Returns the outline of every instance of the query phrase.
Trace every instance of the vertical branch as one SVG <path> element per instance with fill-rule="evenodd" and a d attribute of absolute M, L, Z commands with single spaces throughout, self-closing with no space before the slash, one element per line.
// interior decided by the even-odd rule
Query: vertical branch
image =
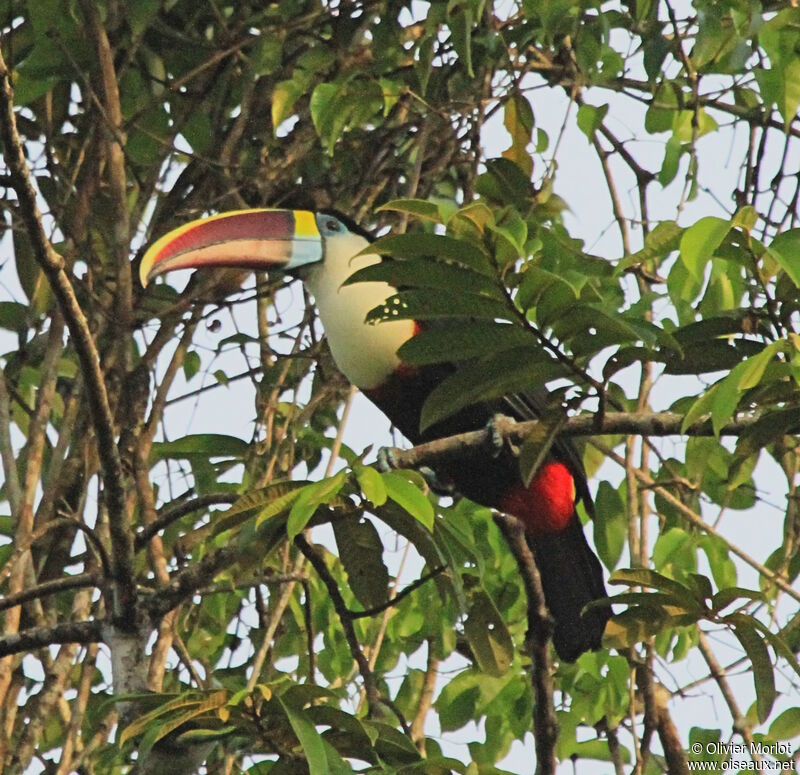
<path fill-rule="evenodd" d="M 422 686 L 416 712 L 410 728 L 411 737 L 421 754 L 425 755 L 425 723 L 432 704 L 438 675 L 439 660 L 435 653 L 434 642 L 429 638 L 427 642 L 428 647 L 427 662 Z"/>
<path fill-rule="evenodd" d="M 719 663 L 711 647 L 708 637 L 705 632 L 699 631 L 698 648 L 709 668 L 711 674 L 718 686 L 732 717 L 734 731 L 738 732 L 749 746 L 754 742 L 751 728 L 747 721 L 747 716 L 743 715 L 727 679 L 725 670 Z"/>
<path fill-rule="evenodd" d="M 527 645 L 532 661 L 532 681 L 534 696 L 533 720 L 536 755 L 536 775 L 554 775 L 556 770 L 555 748 L 558 737 L 558 725 L 553 702 L 554 687 L 549 645 L 553 628 L 552 619 L 547 609 L 540 575 L 533 556 L 527 543 L 523 524 L 516 518 L 496 513 L 494 518 L 515 557 L 525 586 L 528 602 L 528 622 Z"/>
<path fill-rule="evenodd" d="M 66 737 L 61 754 L 61 759 L 56 775 L 67 775 L 76 770 L 72 767 L 74 754 L 78 747 L 82 724 L 91 694 L 92 685 L 98 648 L 98 644 L 90 644 L 87 648 L 81 667 L 81 675 L 76 696 L 71 705 Z"/>
<path fill-rule="evenodd" d="M 668 692 L 662 687 L 658 687 L 655 693 L 656 709 L 656 714 L 659 738 L 663 749 L 669 775 L 688 775 L 689 769 L 685 753 L 677 729 L 668 712 L 667 704 Z"/>
<path fill-rule="evenodd" d="M 34 189 L 29 175 L 13 109 L 13 91 L 10 72 L 0 51 L 0 127 L 11 184 L 18 197 L 20 212 L 33 246 L 34 256 L 47 278 L 60 307 L 75 346 L 85 380 L 97 441 L 98 455 L 104 472 L 105 494 L 115 566 L 115 615 L 120 623 L 132 623 L 135 619 L 136 588 L 134 583 L 133 540 L 125 505 L 125 490 L 121 463 L 115 439 L 114 425 L 98 353 L 88 322 L 80 306 L 70 279 L 66 272 L 64 259 L 54 249 L 44 231 Z"/>
<path fill-rule="evenodd" d="M 97 6 L 92 0 L 81 0 L 81 5 L 95 49 L 99 64 L 103 95 L 103 103 L 106 121 L 110 124 L 106 133 L 106 156 L 113 215 L 112 251 L 117 269 L 116 276 L 117 280 L 115 314 L 116 329 L 119 336 L 118 346 L 123 350 L 127 350 L 127 341 L 132 319 L 132 281 L 129 254 L 130 229 L 127 202 L 127 179 L 123 146 L 125 139 L 122 126 L 123 122 L 118 82 L 111 46 L 105 29 L 102 24 Z"/>
<path fill-rule="evenodd" d="M 301 534 L 295 537 L 295 544 L 315 570 L 327 588 L 333 606 L 339 616 L 350 651 L 357 665 L 363 681 L 370 716 L 375 716 L 378 712 L 380 697 L 377 685 L 368 661 L 358 641 L 353 624 L 352 616 L 348 609 L 335 580 L 329 570 L 322 554 L 317 548 L 310 545 L 304 536 Z"/>
<path fill-rule="evenodd" d="M 22 492 L 16 463 L 16 459 L 10 434 L 11 419 L 10 414 L 10 400 L 6 384 L 4 371 L 0 368 L 0 456 L 2 462 L 6 487 L 6 492 L 12 515 L 18 512 L 22 499 Z"/>

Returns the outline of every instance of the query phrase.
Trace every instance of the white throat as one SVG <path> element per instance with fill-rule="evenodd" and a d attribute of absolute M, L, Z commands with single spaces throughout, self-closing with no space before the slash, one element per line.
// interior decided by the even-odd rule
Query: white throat
<path fill-rule="evenodd" d="M 410 320 L 389 321 L 376 324 L 367 324 L 365 319 L 370 310 L 384 302 L 397 291 L 387 283 L 373 282 L 342 286 L 343 282 L 359 269 L 377 263 L 382 259 L 377 255 L 356 255 L 369 243 L 361 235 L 348 234 L 327 239 L 324 261 L 310 269 L 305 279 L 306 285 L 314 296 L 335 362 L 348 379 L 360 389 L 367 390 L 380 387 L 401 363 L 396 353 L 398 348 L 414 335 L 415 323 Z"/>

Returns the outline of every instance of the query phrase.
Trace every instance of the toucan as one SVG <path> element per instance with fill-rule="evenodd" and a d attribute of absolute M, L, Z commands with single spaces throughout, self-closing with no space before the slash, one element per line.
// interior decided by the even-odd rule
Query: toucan
<path fill-rule="evenodd" d="M 451 363 L 417 367 L 400 360 L 398 349 L 432 322 L 397 319 L 376 324 L 365 321 L 368 313 L 391 298 L 398 290 L 385 282 L 345 282 L 355 271 L 385 259 L 367 249 L 374 238 L 348 218 L 337 212 L 275 209 L 252 209 L 222 213 L 187 223 L 157 240 L 145 253 L 139 270 L 143 286 L 168 270 L 194 268 L 244 268 L 299 276 L 313 295 L 333 358 L 341 372 L 386 415 L 394 426 L 414 444 L 485 427 L 499 413 L 523 421 L 541 416 L 547 405 L 539 392 L 516 393 L 497 400 L 477 403 L 420 432 L 420 412 L 428 394 L 457 367 Z M 449 484 L 456 492 L 480 504 L 513 515 L 524 523 L 528 542 L 540 572 L 547 605 L 554 623 L 553 643 L 560 659 L 572 662 L 584 651 L 598 649 L 611 609 L 606 605 L 585 606 L 607 596 L 600 562 L 588 544 L 575 505 L 581 498 L 590 514 L 592 502 L 581 459 L 568 439 L 558 439 L 530 482 L 525 487 L 513 451 L 502 447 L 479 458 L 467 458 L 436 469 L 436 479 Z"/>

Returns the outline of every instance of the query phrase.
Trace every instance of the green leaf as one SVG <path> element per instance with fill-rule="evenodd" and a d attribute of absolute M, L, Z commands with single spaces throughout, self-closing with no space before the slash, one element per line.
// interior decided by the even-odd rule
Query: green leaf
<path fill-rule="evenodd" d="M 370 244 L 363 252 L 369 254 L 390 255 L 403 258 L 432 257 L 442 260 L 449 259 L 481 273 L 493 276 L 493 272 L 487 254 L 473 243 L 450 236 L 425 233 L 408 233 L 383 237 Z"/>
<path fill-rule="evenodd" d="M 645 243 L 642 249 L 623 258 L 616 267 L 616 274 L 620 274 L 632 266 L 652 261 L 657 262 L 679 248 L 684 229 L 672 221 L 664 221 L 657 224 L 645 239 Z"/>
<path fill-rule="evenodd" d="M 658 176 L 658 180 L 662 187 L 667 187 L 675 178 L 678 172 L 681 158 L 685 152 L 684 148 L 677 138 L 673 136 L 667 142 L 664 147 L 665 149 L 664 158 Z"/>
<path fill-rule="evenodd" d="M 646 568 L 629 568 L 615 571 L 609 578 L 609 584 L 623 584 L 653 588 L 673 595 L 678 599 L 684 599 L 693 607 L 695 597 L 689 588 L 678 582 L 654 571 Z"/>
<path fill-rule="evenodd" d="M 620 558 L 626 541 L 628 527 L 623 500 L 620 492 L 605 481 L 601 481 L 597 493 L 594 504 L 594 542 L 600 557 L 606 567 L 610 569 L 615 568 Z"/>
<path fill-rule="evenodd" d="M 786 64 L 783 74 L 783 99 L 778 102 L 778 108 L 784 119 L 784 125 L 787 132 L 792 123 L 796 118 L 800 104 L 800 60 L 795 56 Z"/>
<path fill-rule="evenodd" d="M 381 474 L 388 497 L 404 509 L 412 516 L 429 530 L 433 530 L 434 516 L 434 510 L 431 503 L 423 492 L 415 485 L 398 472 L 388 472 Z"/>
<path fill-rule="evenodd" d="M 297 99 L 305 93 L 306 89 L 306 83 L 302 79 L 293 78 L 288 80 L 284 80 L 277 83 L 272 93 L 271 112 L 271 116 L 273 132 L 277 131 L 278 127 L 288 118 L 292 115 L 292 110 Z"/>
<path fill-rule="evenodd" d="M 252 511 L 260 510 L 255 527 L 259 526 L 265 521 L 285 511 L 299 495 L 302 489 L 309 482 L 299 481 L 277 481 L 263 488 L 250 491 L 240 497 L 230 508 L 223 512 L 214 520 L 212 534 L 215 535 L 235 527 L 249 519 Z"/>
<path fill-rule="evenodd" d="M 446 560 L 437 541 L 438 536 L 434 534 L 404 508 L 391 501 L 387 501 L 384 505 L 375 509 L 376 516 L 393 530 L 408 539 L 425 561 L 429 569 L 436 568 L 446 564 Z M 445 575 L 441 574 L 436 578 L 437 584 L 443 579 Z"/>
<path fill-rule="evenodd" d="M 751 205 L 747 205 L 738 209 L 731 222 L 732 227 L 739 227 L 749 234 L 757 224 L 759 216 L 755 208 Z"/>
<path fill-rule="evenodd" d="M 735 601 L 742 598 L 753 601 L 766 602 L 766 597 L 762 592 L 734 586 L 722 589 L 711 597 L 711 607 L 715 612 L 719 612 Z"/>
<path fill-rule="evenodd" d="M 491 676 L 498 677 L 504 675 L 508 670 L 514 655 L 514 644 L 503 618 L 489 596 L 483 592 L 477 592 L 474 597 L 464 625 L 464 632 L 481 671 Z"/>
<path fill-rule="evenodd" d="M 387 501 L 387 491 L 382 477 L 379 472 L 372 468 L 367 466 L 357 466 L 354 470 L 359 485 L 365 497 L 375 506 L 381 506 Z"/>
<path fill-rule="evenodd" d="M 139 0 L 126 6 L 128 16 L 128 20 L 132 31 L 137 38 L 141 36 L 159 12 L 161 5 L 160 0 Z"/>
<path fill-rule="evenodd" d="M 299 742 L 308 764 L 309 772 L 315 775 L 327 775 L 330 771 L 326 749 L 323 739 L 312 722 L 304 711 L 296 709 L 279 697 L 278 699 Z"/>
<path fill-rule="evenodd" d="M 740 617 L 734 628 L 734 634 L 744 649 L 752 666 L 756 697 L 757 714 L 759 722 L 762 723 L 768 718 L 776 697 L 773 668 L 766 645 L 756 630 L 752 625 L 748 625 L 743 621 L 744 617 Z"/>
<path fill-rule="evenodd" d="M 562 310 L 560 317 L 552 323 L 553 331 L 561 341 L 568 342 L 574 355 L 587 355 L 598 352 L 609 345 L 628 343 L 655 338 L 654 332 L 641 325 L 632 325 L 618 313 L 612 314 L 596 305 L 578 304 Z"/>
<path fill-rule="evenodd" d="M 528 310 L 543 301 L 548 302 L 548 308 L 564 310 L 570 307 L 579 298 L 580 290 L 572 285 L 560 275 L 529 263 L 523 271 L 519 288 L 516 299 L 522 310 Z M 541 309 L 536 316 L 542 324 L 548 324 L 552 318 Z"/>
<path fill-rule="evenodd" d="M 710 387 L 707 391 L 696 399 L 684 417 L 681 426 L 681 434 L 685 433 L 686 429 L 696 422 L 710 413 L 715 400 L 718 387 L 720 383 L 718 382 Z"/>
<path fill-rule="evenodd" d="M 466 364 L 431 391 L 422 408 L 420 430 L 424 431 L 439 422 L 455 414 L 461 409 L 482 400 L 497 398 L 506 394 L 541 386 L 553 379 L 564 374 L 563 367 L 546 356 L 540 347 L 532 346 L 510 349 L 484 357 L 475 362 Z"/>
<path fill-rule="evenodd" d="M 708 216 L 701 219 L 685 231 L 680 240 L 680 251 L 682 260 L 692 277 L 698 280 L 702 279 L 705 267 L 730 230 L 731 222 L 712 216 Z"/>
<path fill-rule="evenodd" d="M 757 386 L 761 381 L 765 371 L 772 359 L 777 353 L 786 351 L 787 342 L 782 339 L 772 343 L 763 349 L 761 353 L 750 358 L 740 364 L 737 368 L 739 373 L 738 388 L 743 391 Z"/>
<path fill-rule="evenodd" d="M 388 599 L 389 573 L 382 559 L 383 545 L 375 527 L 368 519 L 348 518 L 334 520 L 332 525 L 340 559 L 348 577 L 349 584 L 356 598 L 365 608 L 370 609 L 385 603 Z"/>
<path fill-rule="evenodd" d="M 523 93 L 514 92 L 512 96 L 504 105 L 504 125 L 511 137 L 511 146 L 502 153 L 503 157 L 513 162 L 524 172 L 529 176 L 533 173 L 533 160 L 527 151 L 527 147 L 531 140 L 532 131 L 534 126 L 534 118 L 530 103 Z"/>
<path fill-rule="evenodd" d="M 435 363 L 453 363 L 484 355 L 489 352 L 497 352 L 531 344 L 531 333 L 516 325 L 485 320 L 462 320 L 454 321 L 442 320 L 435 325 L 422 331 L 410 339 L 399 348 L 398 355 L 403 362 L 419 366 Z"/>
<path fill-rule="evenodd" d="M 248 450 L 248 444 L 240 438 L 219 434 L 193 434 L 171 441 L 153 443 L 151 457 L 151 463 L 166 459 L 173 459 L 188 458 L 194 456 L 204 456 L 210 458 L 243 458 Z"/>
<path fill-rule="evenodd" d="M 321 140 L 326 146 L 329 154 L 333 154 L 333 148 L 346 129 L 361 126 L 383 108 L 384 104 L 383 90 L 378 82 L 368 78 L 352 78 L 354 79 L 317 85 L 311 96 L 309 107 L 313 123 Z"/>
<path fill-rule="evenodd" d="M 456 294 L 475 294 L 484 295 L 503 301 L 504 294 L 494 281 L 485 275 L 454 263 L 449 264 L 432 258 L 416 258 L 404 260 L 391 260 L 373 264 L 358 270 L 345 281 L 344 286 L 364 282 L 386 282 L 396 288 L 432 288 Z"/>
<path fill-rule="evenodd" d="M 429 34 L 422 38 L 417 48 L 417 56 L 414 65 L 415 73 L 419 82 L 419 91 L 421 96 L 425 97 L 432 70 L 432 62 L 434 54 L 435 38 L 435 34 Z"/>
<path fill-rule="evenodd" d="M 770 739 L 777 740 L 790 740 L 800 736 L 800 707 L 790 708 L 783 712 L 774 720 L 770 726 L 768 735 Z"/>
<path fill-rule="evenodd" d="M 0 328 L 16 332 L 27 327 L 30 323 L 30 307 L 16 302 L 4 301 L 0 301 Z"/>
<path fill-rule="evenodd" d="M 305 481 L 276 481 L 263 488 L 249 491 L 243 495 L 225 512 L 225 516 L 230 516 L 270 506 L 283 497 L 293 494 L 298 494 L 301 489 L 310 483 Z"/>
<path fill-rule="evenodd" d="M 201 362 L 199 354 L 196 351 L 192 350 L 186 353 L 183 364 L 184 375 L 187 382 L 191 380 L 198 372 L 200 368 Z"/>
<path fill-rule="evenodd" d="M 424 220 L 428 220 L 437 223 L 441 223 L 440 211 L 437 204 L 428 200 L 414 199 L 395 199 L 375 209 L 375 212 L 393 211 L 411 215 Z"/>
<path fill-rule="evenodd" d="M 609 108 L 608 103 L 597 107 L 584 102 L 579 108 L 577 116 L 577 122 L 578 126 L 590 142 L 592 142 L 595 134 L 602 125 Z"/>
<path fill-rule="evenodd" d="M 800 287 L 800 228 L 795 228 L 778 234 L 767 249 L 768 254 L 775 260 L 791 279 L 795 286 Z"/>
<path fill-rule="evenodd" d="M 522 209 L 534 196 L 534 190 L 530 179 L 520 167 L 511 160 L 503 158 L 495 158 L 486 161 L 487 173 L 480 176 L 476 182 L 476 191 L 489 199 L 505 204 L 510 204 Z"/>
<path fill-rule="evenodd" d="M 513 314 L 506 303 L 479 294 L 467 294 L 453 295 L 443 294 L 440 290 L 424 288 L 401 292 L 387 299 L 385 303 L 373 309 L 367 314 L 366 321 L 370 323 L 392 320 L 410 320 L 419 321 L 455 318 L 509 319 Z"/>
<path fill-rule="evenodd" d="M 288 517 L 286 529 L 290 540 L 303 531 L 316 510 L 320 505 L 330 502 L 338 494 L 345 482 L 347 476 L 343 470 L 335 475 L 305 486 L 295 500 Z"/>
<path fill-rule="evenodd" d="M 451 41 L 470 78 L 474 77 L 472 62 L 472 51 L 471 38 L 474 21 L 474 13 L 470 3 L 465 2 L 454 5 L 450 4 L 454 10 L 448 9 L 448 23 L 451 30 Z"/>
<path fill-rule="evenodd" d="M 394 107 L 406 91 L 404 83 L 400 80 L 381 77 L 378 80 L 384 100 L 383 111 L 383 117 L 387 118 Z"/>
<path fill-rule="evenodd" d="M 784 351 L 787 344 L 785 340 L 778 340 L 765 347 L 759 354 L 751 357 L 735 366 L 728 376 L 715 385 L 716 390 L 711 405 L 711 416 L 714 432 L 718 436 L 723 426 L 730 421 L 734 414 L 743 392 L 756 386 L 760 383 L 767 367 L 778 352 Z"/>

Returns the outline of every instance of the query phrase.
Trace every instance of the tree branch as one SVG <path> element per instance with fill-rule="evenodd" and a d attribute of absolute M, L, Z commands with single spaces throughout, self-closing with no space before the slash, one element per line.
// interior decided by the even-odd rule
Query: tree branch
<path fill-rule="evenodd" d="M 16 516 L 21 505 L 22 499 L 22 491 L 12 442 L 10 434 L 10 404 L 4 371 L 0 368 L 0 455 L 2 461 L 6 485 L 6 496 L 8 500 L 12 515 Z"/>
<path fill-rule="evenodd" d="M 433 639 L 429 638 L 427 642 L 428 653 L 425 673 L 415 714 L 410 730 L 410 737 L 422 755 L 425 756 L 425 721 L 432 705 L 438 674 L 439 659 L 436 654 Z"/>
<path fill-rule="evenodd" d="M 184 501 L 172 506 L 163 509 L 154 521 L 146 525 L 135 537 L 134 546 L 137 551 L 145 546 L 152 536 L 164 529 L 174 522 L 187 515 L 213 505 L 224 504 L 232 504 L 240 498 L 240 494 L 226 493 L 212 493 L 189 500 Z"/>
<path fill-rule="evenodd" d="M 553 621 L 546 606 L 540 574 L 526 540 L 524 525 L 517 518 L 502 514 L 495 514 L 494 519 L 504 536 L 517 562 L 525 586 L 528 603 L 528 628 L 526 644 L 532 660 L 532 681 L 534 696 L 533 722 L 536 754 L 536 775 L 554 775 L 556 769 L 555 748 L 558 737 L 558 725 L 553 702 L 554 687 L 553 682 L 553 671 L 549 647 L 553 629 Z"/>
<path fill-rule="evenodd" d="M 663 686 L 655 686 L 657 728 L 667 765 L 667 769 L 670 775 L 688 775 L 689 771 L 685 752 L 676 727 L 670 716 L 667 706 L 669 694 Z"/>
<path fill-rule="evenodd" d="M 43 582 L 31 588 L 22 591 L 16 594 L 3 597 L 0 601 L 0 611 L 22 604 L 30 600 L 36 599 L 70 589 L 92 587 L 99 587 L 103 580 L 102 574 L 84 573 L 72 576 L 67 576 Z"/>
<path fill-rule="evenodd" d="M 51 627 L 38 627 L 0 638 L 0 657 L 23 652 L 28 652 L 55 644 L 72 643 L 88 644 L 103 641 L 101 630 L 102 622 L 98 620 L 62 623 Z"/>
<path fill-rule="evenodd" d="M 655 413 L 651 412 L 613 412 L 600 415 L 584 414 L 566 419 L 560 429 L 558 435 L 568 437 L 574 436 L 625 435 L 658 436 L 683 435 L 691 437 L 698 436 L 714 436 L 714 430 L 710 421 L 696 422 L 684 431 L 680 430 L 684 418 L 680 415 L 668 412 Z M 461 459 L 470 453 L 483 454 L 488 447 L 494 444 L 493 433 L 485 428 L 432 441 L 407 450 L 392 449 L 393 464 L 399 468 L 414 468 L 424 465 L 434 467 L 438 464 Z M 496 423 L 496 430 L 507 443 L 517 446 L 539 427 L 540 420 L 516 422 L 510 418 L 500 417 Z M 720 435 L 741 435 L 753 426 L 758 418 L 752 417 L 725 425 L 720 431 Z"/>
<path fill-rule="evenodd" d="M 447 566 L 438 566 L 438 567 L 409 584 L 402 590 L 384 603 L 362 611 L 352 611 L 346 608 L 348 617 L 352 620 L 374 616 L 396 605 L 409 594 L 445 570 Z"/>
<path fill-rule="evenodd" d="M 125 493 L 120 458 L 115 439 L 114 424 L 98 353 L 86 318 L 77 299 L 62 256 L 55 251 L 44 231 L 34 189 L 29 175 L 13 109 L 13 91 L 10 72 L 0 51 L 0 130 L 12 184 L 19 201 L 20 212 L 33 248 L 34 257 L 47 278 L 60 307 L 74 343 L 86 384 L 97 441 L 98 455 L 103 468 L 106 500 L 114 560 L 114 576 L 117 588 L 115 617 L 121 622 L 132 621 L 135 610 L 136 590 L 134 581 L 133 542 L 125 505 Z"/>
<path fill-rule="evenodd" d="M 132 288 L 131 265 L 129 258 L 130 229 L 127 199 L 127 180 L 124 151 L 126 139 L 122 127 L 123 117 L 120 100 L 119 79 L 115 69 L 113 52 L 96 4 L 90 0 L 81 0 L 81 5 L 97 56 L 103 92 L 105 116 L 111 129 L 106 138 L 107 167 L 113 211 L 113 232 L 109 236 L 116 264 L 117 287 L 114 324 L 120 337 L 120 346 L 125 347 L 132 318 Z"/>
<path fill-rule="evenodd" d="M 300 534 L 295 537 L 294 541 L 296 546 L 311 564 L 327 588 L 332 603 L 340 619 L 352 655 L 358 667 L 363 680 L 368 704 L 371 714 L 375 714 L 380 701 L 380 697 L 373 673 L 359 643 L 353 626 L 351 617 L 337 584 L 330 572 L 320 551 L 310 545 L 304 536 Z"/>
<path fill-rule="evenodd" d="M 229 545 L 211 552 L 206 555 L 197 563 L 174 575 L 167 586 L 158 589 L 146 605 L 147 611 L 154 620 L 158 620 L 178 605 L 210 582 L 219 571 L 228 565 L 233 564 L 241 553 L 240 547 L 233 545 Z"/>
<path fill-rule="evenodd" d="M 716 529 L 669 491 L 639 469 L 635 469 L 636 478 L 650 488 L 679 511 L 692 524 L 707 533 L 714 536 L 724 543 L 728 550 L 756 570 L 764 577 L 773 583 L 800 603 L 800 592 L 796 591 L 782 576 L 769 569 L 746 552 L 733 544 Z M 609 457 L 623 467 L 625 461 L 603 444 L 595 443 L 596 447 Z"/>

